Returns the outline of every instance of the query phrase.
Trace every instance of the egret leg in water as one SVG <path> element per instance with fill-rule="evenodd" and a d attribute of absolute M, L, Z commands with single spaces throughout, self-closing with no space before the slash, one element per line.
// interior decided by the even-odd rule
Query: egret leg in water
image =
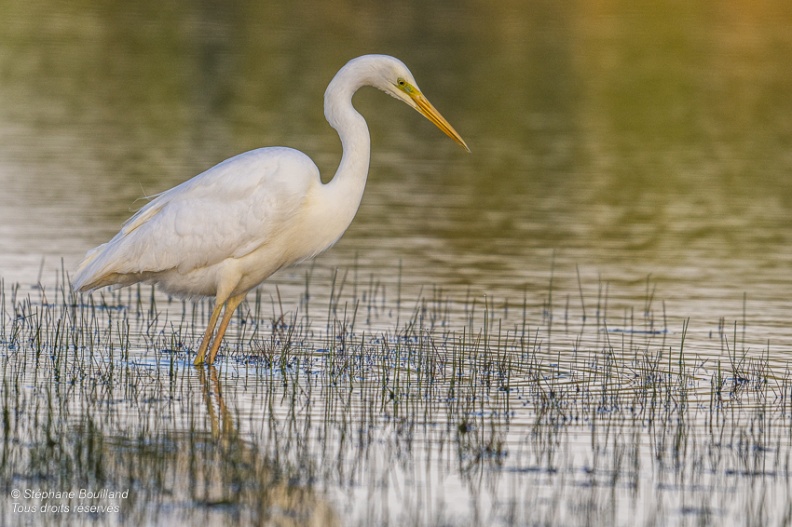
<path fill-rule="evenodd" d="M 384 55 L 367 55 L 349 61 L 332 79 L 324 95 L 324 116 L 340 137 L 344 153 L 333 179 L 323 184 L 318 169 L 309 157 L 296 150 L 283 147 L 261 148 L 232 157 L 185 182 L 156 196 L 125 223 L 118 234 L 107 243 L 89 251 L 77 270 L 73 282 L 75 290 L 85 292 L 107 286 L 125 286 L 140 282 L 157 284 L 169 294 L 185 297 L 215 296 L 216 302 L 194 364 L 213 363 L 232 315 L 247 293 L 279 269 L 315 256 L 332 246 L 348 228 L 360 205 L 368 173 L 370 156 L 370 138 L 366 122 L 352 105 L 352 96 L 363 86 L 375 87 L 414 108 L 469 152 L 464 140 L 424 96 L 411 73 L 400 60 Z M 218 319 L 221 325 L 212 339 Z"/>

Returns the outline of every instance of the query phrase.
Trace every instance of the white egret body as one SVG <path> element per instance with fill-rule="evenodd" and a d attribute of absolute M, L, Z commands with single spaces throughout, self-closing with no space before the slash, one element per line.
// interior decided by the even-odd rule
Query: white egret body
<path fill-rule="evenodd" d="M 352 105 L 352 96 L 361 86 L 373 86 L 412 106 L 467 150 L 467 144 L 421 93 L 411 73 L 401 61 L 385 55 L 368 55 L 351 60 L 334 76 L 325 93 L 325 117 L 341 138 L 343 155 L 333 180 L 323 185 L 318 169 L 309 157 L 296 150 L 283 147 L 261 148 L 232 157 L 185 182 L 158 195 L 127 221 L 112 240 L 88 252 L 76 272 L 73 283 L 75 290 L 83 292 L 106 286 L 125 286 L 140 282 L 155 283 L 171 294 L 185 297 L 215 296 L 216 302 L 195 361 L 196 366 L 204 363 L 207 350 L 212 343 L 207 362 L 212 364 L 232 315 L 247 293 L 279 269 L 317 255 L 335 243 L 349 226 L 361 202 L 369 167 L 370 139 L 366 122 Z M 212 337 L 224 306 L 225 310 L 216 335 Z"/>

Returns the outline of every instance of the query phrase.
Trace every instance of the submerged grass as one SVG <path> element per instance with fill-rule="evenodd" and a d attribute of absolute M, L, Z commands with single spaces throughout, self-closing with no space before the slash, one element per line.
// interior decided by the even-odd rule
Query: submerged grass
<path fill-rule="evenodd" d="M 84 297 L 73 295 L 63 272 L 51 290 L 0 284 L 0 366 L 2 370 L 2 442 L 0 450 L 2 524 L 47 524 L 372 525 L 709 525 L 713 524 L 782 525 L 791 522 L 792 377 L 788 360 L 771 360 L 771 344 L 752 342 L 744 321 L 719 320 L 715 328 L 695 328 L 692 319 L 669 317 L 649 278 L 638 309 L 611 297 L 608 283 L 599 283 L 595 297 L 587 298 L 580 278 L 567 296 L 553 277 L 544 293 L 525 292 L 519 301 L 466 296 L 459 302 L 438 288 L 410 296 L 398 279 L 395 302 L 388 299 L 386 284 L 373 276 L 361 280 L 357 271 L 332 273 L 328 285 L 318 285 L 312 268 L 302 282 L 258 290 L 239 311 L 226 339 L 218 368 L 192 368 L 191 357 L 211 309 L 210 302 L 173 302 L 144 286 Z M 283 297 L 300 299 L 284 307 Z"/>

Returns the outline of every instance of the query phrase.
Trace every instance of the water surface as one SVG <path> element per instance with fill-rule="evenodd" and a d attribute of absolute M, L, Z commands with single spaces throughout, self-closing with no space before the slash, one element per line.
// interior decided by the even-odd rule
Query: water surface
<path fill-rule="evenodd" d="M 789 372 L 792 244 L 792 97 L 792 10 L 787 2 L 662 2 L 640 7 L 628 2 L 454 2 L 365 5 L 279 2 L 183 3 L 0 2 L 0 270 L 6 289 L 19 282 L 18 297 L 51 302 L 64 271 L 71 272 L 88 249 L 109 239 L 146 196 L 160 192 L 236 153 L 266 145 L 288 145 L 309 153 L 329 180 L 340 157 L 340 144 L 322 116 L 322 94 L 333 73 L 350 58 L 368 52 L 390 53 L 407 62 L 425 92 L 473 149 L 469 156 L 413 112 L 369 89 L 354 99 L 372 132 L 372 167 L 362 207 L 344 239 L 315 262 L 280 272 L 259 293 L 267 318 L 283 311 L 327 322 L 334 275 L 350 297 L 347 309 L 367 303 L 365 332 L 395 334 L 423 302 L 436 308 L 436 326 L 478 332 L 485 326 L 513 332 L 542 328 L 540 366 L 579 382 L 587 370 L 575 350 L 619 349 L 624 363 L 661 352 L 664 361 L 682 346 L 698 358 L 702 395 L 721 364 L 734 363 L 736 349 L 748 360 L 764 361 L 778 382 Z M 534 471 L 549 478 L 548 465 L 515 463 L 499 472 L 532 489 L 532 479 L 514 476 Z M 144 361 L 166 343 L 134 334 L 130 351 Z M 512 423 L 509 455 L 532 448 L 534 436 Z M 230 348 L 243 355 L 251 350 L 242 326 L 234 324 Z M 570 437 L 564 461 L 577 468 L 578 446 L 591 440 Z M 432 479 L 432 487 L 454 496 L 463 483 L 454 476 L 451 481 Z M 182 304 L 161 297 L 157 306 L 179 320 Z M 351 489 L 330 478 L 328 494 Z M 183 335 L 186 347 L 196 344 L 199 330 Z M 238 412 L 250 412 L 258 402 L 237 402 Z M 664 524 L 704 517 L 687 512 Z M 555 479 L 550 487 L 563 494 L 570 486 Z M 677 492 L 672 510 L 688 510 Z M 247 439 L 262 449 L 263 436 L 252 434 Z M 312 283 L 309 306 L 304 297 L 306 280 Z M 507 492 L 493 482 L 492 496 Z M 788 490 L 788 471 L 780 479 Z"/>

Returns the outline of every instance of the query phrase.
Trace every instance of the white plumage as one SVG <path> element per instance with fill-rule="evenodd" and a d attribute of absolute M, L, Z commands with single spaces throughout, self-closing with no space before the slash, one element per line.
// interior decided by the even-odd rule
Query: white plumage
<path fill-rule="evenodd" d="M 370 139 L 365 121 L 351 104 L 352 95 L 363 85 L 374 86 L 415 108 L 466 149 L 466 145 L 459 135 L 422 95 L 407 67 L 395 58 L 381 55 L 368 55 L 351 60 L 334 77 L 325 94 L 325 117 L 339 134 L 343 147 L 343 158 L 333 179 L 323 185 L 317 166 L 306 155 L 293 149 L 281 147 L 261 148 L 232 157 L 187 181 L 156 196 L 125 223 L 119 233 L 107 243 L 89 251 L 77 270 L 73 282 L 75 290 L 88 291 L 110 285 L 125 286 L 140 282 L 155 283 L 171 294 L 182 296 L 215 296 L 216 303 L 195 361 L 196 365 L 202 364 L 223 306 L 225 311 L 207 361 L 212 364 L 232 314 L 247 293 L 279 269 L 321 253 L 338 240 L 352 221 L 361 201 L 369 166 Z"/>
<path fill-rule="evenodd" d="M 300 254 L 289 231 L 310 231 L 312 226 L 306 225 L 303 204 L 314 189 L 321 185 L 318 169 L 304 154 L 287 148 L 263 148 L 236 156 L 157 196 L 125 223 L 121 230 L 111 241 L 91 250 L 75 276 L 75 286 L 84 290 L 110 285 L 128 285 L 143 281 L 156 281 L 170 294 L 185 296 L 208 296 L 217 294 L 218 276 L 224 265 L 256 254 L 259 260 L 251 271 L 262 275 L 257 283 L 284 265 L 316 253 L 307 247 L 307 253 Z M 325 248 L 335 240 L 329 239 Z"/>

